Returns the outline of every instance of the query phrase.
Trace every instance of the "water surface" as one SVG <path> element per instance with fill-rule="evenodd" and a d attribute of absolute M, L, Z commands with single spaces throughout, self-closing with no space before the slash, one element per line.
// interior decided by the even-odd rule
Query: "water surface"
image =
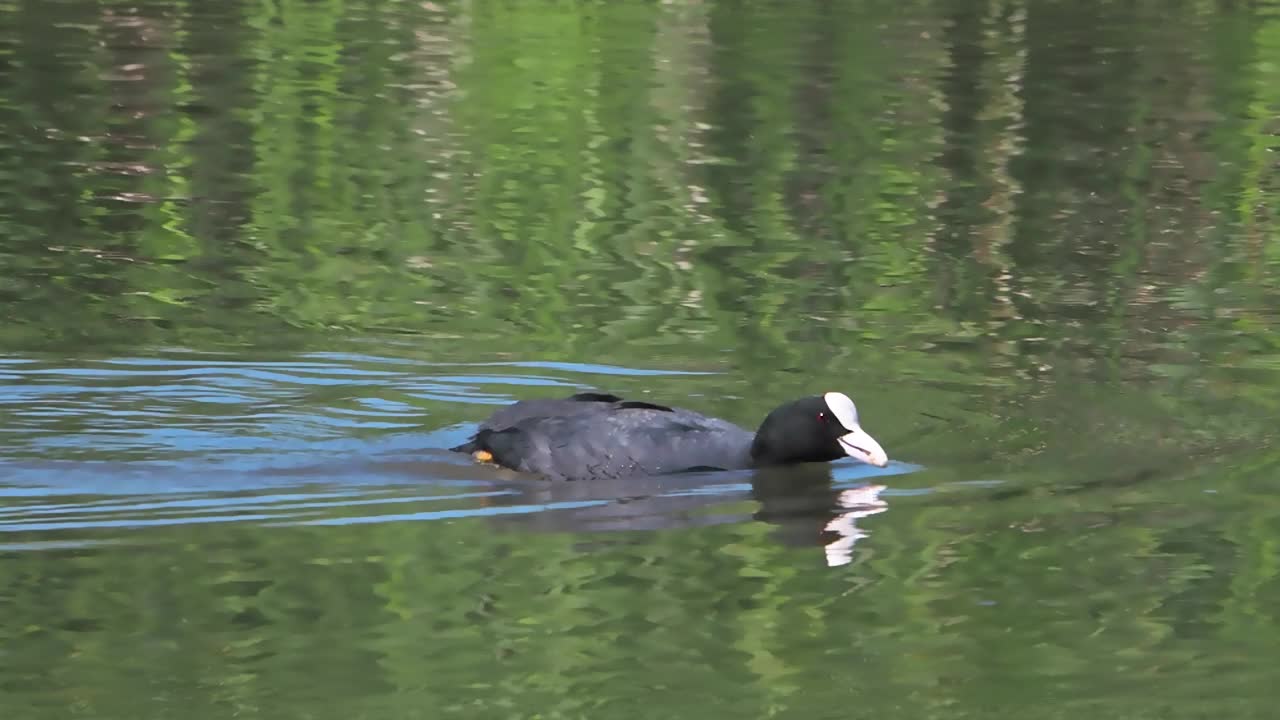
<path fill-rule="evenodd" d="M 1280 380 L 1280 7 L 1276 3 L 979 1 L 866 3 L 149 2 L 0 0 L 0 716 L 9 717 L 484 717 L 1271 718 L 1277 697 L 1269 661 L 1280 641 L 1276 438 Z M 753 427 L 776 404 L 813 391 L 844 390 L 895 462 L 883 471 L 849 462 L 777 473 L 705 473 L 622 483 L 549 483 L 483 467 L 447 450 L 498 404 L 589 389 L 689 407 Z"/>

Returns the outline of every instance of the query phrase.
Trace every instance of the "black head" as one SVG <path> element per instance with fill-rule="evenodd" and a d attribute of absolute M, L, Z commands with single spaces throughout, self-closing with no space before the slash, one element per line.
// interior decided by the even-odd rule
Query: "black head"
<path fill-rule="evenodd" d="M 824 395 L 807 397 L 787 403 L 770 412 L 757 431 L 751 449 L 753 463 L 758 466 L 779 465 L 812 462 L 828 462 L 848 456 L 882 467 L 887 464 L 887 457 L 877 442 L 860 427 L 855 406 L 847 396 L 833 392 Z"/>

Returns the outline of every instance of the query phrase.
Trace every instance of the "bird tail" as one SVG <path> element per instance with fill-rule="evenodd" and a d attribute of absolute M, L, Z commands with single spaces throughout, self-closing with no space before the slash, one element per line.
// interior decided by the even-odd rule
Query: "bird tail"
<path fill-rule="evenodd" d="M 469 441 L 450 449 L 457 452 L 474 453 L 480 451 L 484 451 L 495 454 L 502 453 L 510 449 L 512 436 L 518 433 L 513 429 L 495 430 L 488 428 L 479 430 Z"/>
<path fill-rule="evenodd" d="M 472 454 L 483 453 L 489 455 L 488 460 L 505 467 L 516 467 L 527 448 L 527 437 L 514 427 L 501 430 L 485 429 L 480 430 L 470 441 L 451 449 Z"/>

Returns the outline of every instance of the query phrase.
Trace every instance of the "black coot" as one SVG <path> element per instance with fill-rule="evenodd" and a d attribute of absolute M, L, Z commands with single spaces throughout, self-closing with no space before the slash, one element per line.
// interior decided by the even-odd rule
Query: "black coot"
<path fill-rule="evenodd" d="M 813 462 L 827 462 L 848 456 L 883 468 L 888 462 L 884 449 L 859 426 L 855 404 L 843 393 L 830 392 L 789 402 L 771 411 L 754 434 L 726 421 L 683 409 L 624 399 L 605 393 L 584 393 L 561 399 L 522 401 L 500 409 L 484 422 L 470 441 L 452 449 L 510 469 L 561 479 L 612 478 L 706 470 L 729 470 Z"/>

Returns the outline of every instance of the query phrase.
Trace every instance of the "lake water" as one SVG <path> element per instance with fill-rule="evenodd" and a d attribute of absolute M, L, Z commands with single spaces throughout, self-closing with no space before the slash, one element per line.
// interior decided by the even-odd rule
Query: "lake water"
<path fill-rule="evenodd" d="M 1280 66 L 1280 3 L 1013 0 L 889 2 L 240 2 L 0 0 L 0 716 L 7 718 L 903 718 L 1272 718 L 1279 695 L 1271 664 L 1280 634 Z M 554 483 L 497 471 L 447 451 L 499 404 L 590 389 L 698 409 L 752 427 L 780 401 L 827 390 L 846 391 L 894 462 L 883 470 L 846 462 L 778 474 L 706 473 L 614 483 Z"/>

